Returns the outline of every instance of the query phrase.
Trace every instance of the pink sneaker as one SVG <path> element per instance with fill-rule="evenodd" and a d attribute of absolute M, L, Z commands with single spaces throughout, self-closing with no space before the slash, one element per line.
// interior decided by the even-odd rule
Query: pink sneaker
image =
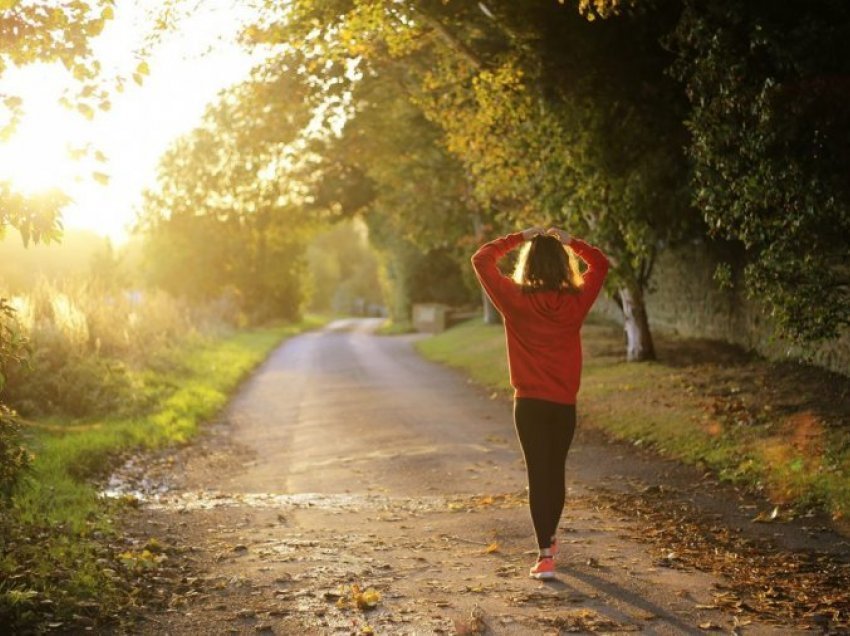
<path fill-rule="evenodd" d="M 553 557 L 544 557 L 539 557 L 537 563 L 530 569 L 529 574 L 530 577 L 536 579 L 550 579 L 555 577 L 555 565 Z"/>

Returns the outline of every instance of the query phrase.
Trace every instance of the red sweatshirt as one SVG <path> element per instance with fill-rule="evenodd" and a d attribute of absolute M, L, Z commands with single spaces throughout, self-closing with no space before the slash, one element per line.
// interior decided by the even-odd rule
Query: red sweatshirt
<path fill-rule="evenodd" d="M 579 389 L 582 360 L 580 329 L 591 306 L 598 295 L 609 267 L 608 260 L 602 251 L 576 238 L 570 238 L 569 247 L 589 266 L 584 275 L 584 284 L 579 294 L 561 291 L 524 292 L 520 285 L 502 274 L 496 265 L 500 258 L 524 242 L 521 232 L 493 240 L 483 246 L 472 256 L 472 264 L 480 281 L 493 303 L 504 318 L 511 383 L 517 397 L 542 399 L 563 404 L 574 404 Z"/>

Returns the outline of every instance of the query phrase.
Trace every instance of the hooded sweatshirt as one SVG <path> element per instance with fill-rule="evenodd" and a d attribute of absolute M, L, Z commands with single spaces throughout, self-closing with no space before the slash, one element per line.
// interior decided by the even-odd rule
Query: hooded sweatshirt
<path fill-rule="evenodd" d="M 524 242 L 522 233 L 514 233 L 485 244 L 472 256 L 472 263 L 478 278 L 493 303 L 504 319 L 511 384 L 515 390 L 515 397 L 541 399 L 563 404 L 574 404 L 579 389 L 582 364 L 580 329 L 589 310 L 599 293 L 609 267 L 608 260 L 602 251 L 577 238 L 571 238 L 568 245 L 587 265 L 583 285 L 578 293 L 567 291 L 549 291 L 527 292 L 518 284 L 500 272 L 497 263 L 503 256 Z"/>

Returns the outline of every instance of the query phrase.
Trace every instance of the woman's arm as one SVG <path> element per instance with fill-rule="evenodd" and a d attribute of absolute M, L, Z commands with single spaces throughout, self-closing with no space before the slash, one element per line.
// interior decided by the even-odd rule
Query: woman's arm
<path fill-rule="evenodd" d="M 513 233 L 489 242 L 480 247 L 472 257 L 472 265 L 480 282 L 489 297 L 498 310 L 504 314 L 504 308 L 511 296 L 518 293 L 518 287 L 511 279 L 503 275 L 497 265 L 498 261 L 509 252 L 524 242 L 543 232 L 542 228 L 534 227 L 524 231 Z"/>
<path fill-rule="evenodd" d="M 557 228 L 551 228 L 546 232 L 559 238 L 562 243 L 570 247 L 587 265 L 587 269 L 584 274 L 584 284 L 581 291 L 580 300 L 582 311 L 582 317 L 587 313 L 600 292 L 605 278 L 609 269 L 609 260 L 600 249 L 591 245 L 580 239 L 573 237 L 566 232 Z"/>

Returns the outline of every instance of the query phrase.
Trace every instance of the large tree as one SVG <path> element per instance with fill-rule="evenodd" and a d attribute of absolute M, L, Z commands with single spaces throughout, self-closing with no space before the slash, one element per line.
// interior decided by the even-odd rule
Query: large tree
<path fill-rule="evenodd" d="M 688 148 L 694 163 L 693 197 L 713 234 L 742 242 L 746 249 L 745 287 L 767 305 L 782 334 L 797 340 L 832 338 L 850 321 L 850 63 L 846 45 L 850 38 L 850 4 L 842 0 L 686 0 L 684 12 L 670 43 L 679 52 L 675 72 L 685 83 L 691 107 L 687 122 L 693 138 Z"/>
<path fill-rule="evenodd" d="M 573 8 L 544 2 L 519 4 L 507 0 L 476 3 L 362 1 L 304 1 L 285 6 L 250 31 L 250 37 L 263 42 L 287 42 L 317 59 L 351 60 L 366 72 L 380 73 L 389 59 L 407 65 L 409 92 L 426 117 L 442 129 L 445 146 L 459 161 L 476 205 L 491 214 L 497 230 L 535 223 L 556 222 L 601 244 L 616 261 L 611 287 L 623 311 L 628 338 L 627 358 L 637 360 L 655 356 L 643 298 L 658 250 L 700 231 L 699 219 L 689 205 L 685 189 L 687 173 L 683 154 L 685 101 L 677 84 L 664 73 L 672 57 L 658 42 L 677 20 L 677 3 L 660 1 L 635 7 L 614 3 L 583 3 L 590 15 L 619 13 L 609 20 L 591 22 Z M 322 64 L 305 68 L 312 76 L 322 76 Z"/>
<path fill-rule="evenodd" d="M 469 189 L 461 164 L 443 146 L 441 129 L 426 119 L 413 102 L 409 89 L 409 71 L 403 66 L 388 60 L 378 72 L 375 68 L 364 69 L 365 76 L 352 87 L 352 107 L 340 137 L 329 139 L 322 153 L 328 160 L 347 164 L 369 181 L 371 198 L 362 201 L 361 213 L 369 226 L 372 243 L 382 254 L 388 280 L 391 317 L 398 321 L 409 320 L 412 301 L 465 302 L 470 296 L 463 289 L 463 271 L 468 263 L 467 246 L 475 231 L 476 211 L 470 204 Z"/>
<path fill-rule="evenodd" d="M 139 225 L 146 235 L 148 261 L 154 282 L 174 293 L 198 300 L 208 300 L 228 291 L 238 294 L 254 318 L 296 318 L 304 299 L 304 252 L 311 218 L 302 214 L 308 191 L 305 185 L 315 159 L 307 150 L 304 134 L 313 115 L 304 104 L 305 86 L 296 73 L 271 71 L 267 65 L 256 69 L 251 79 L 227 91 L 208 110 L 200 126 L 176 142 L 160 161 L 158 187 L 147 191 Z M 275 118 L 264 118 L 261 113 L 275 111 Z"/>

